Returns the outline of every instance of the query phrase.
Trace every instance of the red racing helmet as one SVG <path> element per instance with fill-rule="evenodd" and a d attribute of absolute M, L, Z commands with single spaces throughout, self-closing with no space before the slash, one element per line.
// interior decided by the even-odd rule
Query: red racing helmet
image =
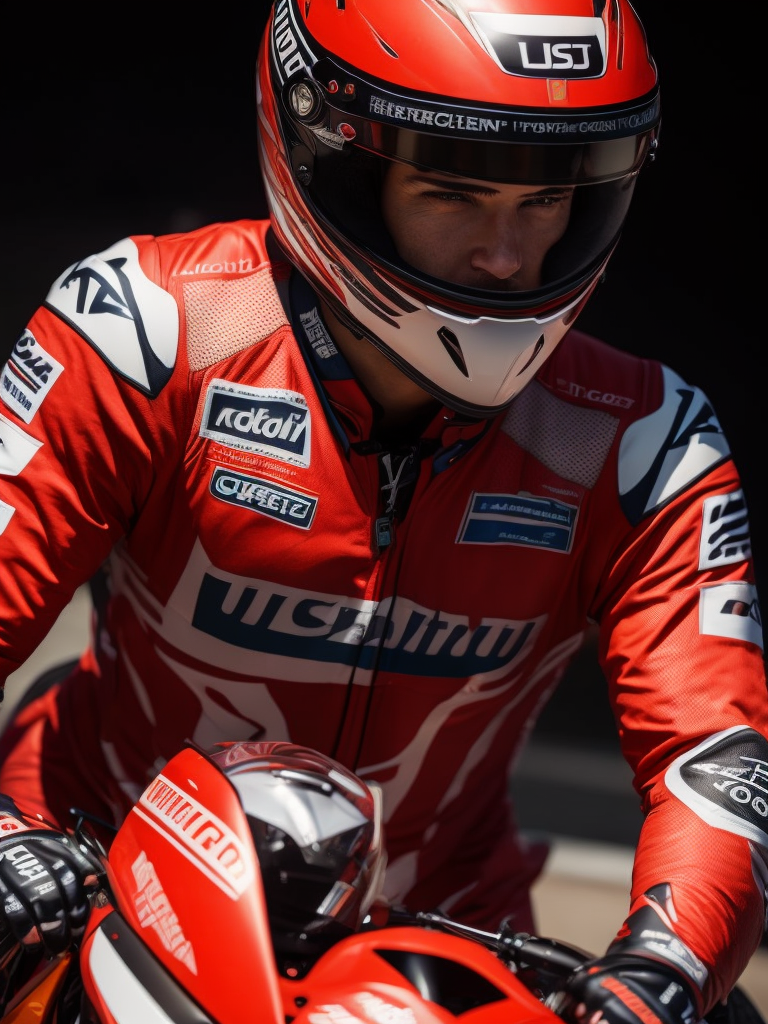
<path fill-rule="evenodd" d="M 290 259 L 345 324 L 385 353 L 404 373 L 448 406 L 470 415 L 487 416 L 505 407 L 536 373 L 564 335 L 597 284 L 618 241 L 639 172 L 656 148 L 660 116 L 658 77 L 640 21 L 626 0 L 276 0 L 262 41 L 257 72 L 259 148 L 266 195 L 274 230 Z M 568 228 L 545 257 L 541 280 L 530 290 L 498 290 L 466 286 L 432 277 L 405 262 L 395 248 L 381 215 L 381 186 L 391 160 L 426 170 L 493 182 L 574 189 Z"/>

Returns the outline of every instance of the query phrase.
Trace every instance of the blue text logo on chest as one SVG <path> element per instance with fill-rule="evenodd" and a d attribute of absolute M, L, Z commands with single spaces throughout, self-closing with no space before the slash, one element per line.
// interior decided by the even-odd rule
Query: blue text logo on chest
<path fill-rule="evenodd" d="M 307 531 L 313 522 L 317 506 L 317 498 L 304 495 L 276 483 L 263 480 L 217 466 L 213 473 L 210 484 L 210 493 L 215 497 L 230 504 L 246 508 Z"/>
<path fill-rule="evenodd" d="M 468 505 L 457 539 L 457 543 L 487 544 L 509 544 L 544 548 L 563 553 L 570 552 L 578 508 L 553 499 L 519 494 L 484 494 L 473 492 L 469 500 Z"/>
<path fill-rule="evenodd" d="M 264 389 L 215 380 L 208 387 L 200 434 L 234 449 L 253 452 L 298 466 L 307 467 L 310 463 L 310 414 L 303 396 L 284 389 Z"/>

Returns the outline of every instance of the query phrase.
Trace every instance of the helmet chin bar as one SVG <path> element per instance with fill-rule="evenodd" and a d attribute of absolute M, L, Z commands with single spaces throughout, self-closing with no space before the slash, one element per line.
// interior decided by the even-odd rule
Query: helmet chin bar
<path fill-rule="evenodd" d="M 599 276 L 594 278 L 569 302 L 544 318 L 461 317 L 444 309 L 418 304 L 411 295 L 406 311 L 390 316 L 377 317 L 376 331 L 372 327 L 371 310 L 341 276 L 337 278 L 343 298 L 322 287 L 322 293 L 338 319 L 354 336 L 371 344 L 384 355 L 408 378 L 447 407 L 475 419 L 492 417 L 505 409 L 535 375 L 570 327 L 599 281 Z M 314 287 L 318 288 L 321 281 L 310 275 Z"/>

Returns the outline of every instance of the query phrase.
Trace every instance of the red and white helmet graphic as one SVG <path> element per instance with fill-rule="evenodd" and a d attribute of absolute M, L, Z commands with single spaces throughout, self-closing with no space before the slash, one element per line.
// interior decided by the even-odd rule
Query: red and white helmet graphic
<path fill-rule="evenodd" d="M 655 149 L 660 116 L 657 75 L 642 26 L 628 0 L 340 0 L 277 0 L 266 27 L 257 73 L 260 157 L 273 228 L 288 256 L 342 320 L 386 354 L 407 375 L 448 406 L 471 415 L 488 415 L 506 406 L 531 379 L 557 345 L 595 287 L 617 243 L 641 167 Z M 385 171 L 392 161 L 483 181 L 574 189 L 568 227 L 546 256 L 540 283 L 530 290 L 497 290 L 461 285 L 429 276 L 404 261 L 396 250 L 382 218 L 380 196 Z"/>

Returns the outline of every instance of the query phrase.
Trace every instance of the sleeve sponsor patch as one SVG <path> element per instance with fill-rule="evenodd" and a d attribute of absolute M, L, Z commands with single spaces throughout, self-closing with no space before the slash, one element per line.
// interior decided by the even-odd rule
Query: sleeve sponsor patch
<path fill-rule="evenodd" d="M 700 588 L 699 605 L 699 634 L 718 636 L 753 643 L 763 649 L 762 621 L 756 586 L 739 580 Z"/>
<path fill-rule="evenodd" d="M 22 472 L 26 466 L 42 445 L 42 442 L 28 435 L 0 413 L 0 475 L 16 476 Z"/>
<path fill-rule="evenodd" d="M 751 556 L 751 544 L 745 497 L 743 491 L 739 490 L 710 497 L 703 502 L 702 529 L 699 556 L 699 569 L 703 570 L 731 563 L 748 560 Z"/>
<path fill-rule="evenodd" d="M 737 726 L 713 736 L 675 760 L 665 773 L 665 781 L 671 792 L 703 820 L 714 827 L 740 835 L 768 850 L 768 739 L 747 726 Z"/>
<path fill-rule="evenodd" d="M 30 423 L 38 410 L 43 400 L 65 367 L 41 346 L 30 330 L 25 330 L 17 341 L 0 377 L 0 397 L 7 407 L 26 423 Z"/>

